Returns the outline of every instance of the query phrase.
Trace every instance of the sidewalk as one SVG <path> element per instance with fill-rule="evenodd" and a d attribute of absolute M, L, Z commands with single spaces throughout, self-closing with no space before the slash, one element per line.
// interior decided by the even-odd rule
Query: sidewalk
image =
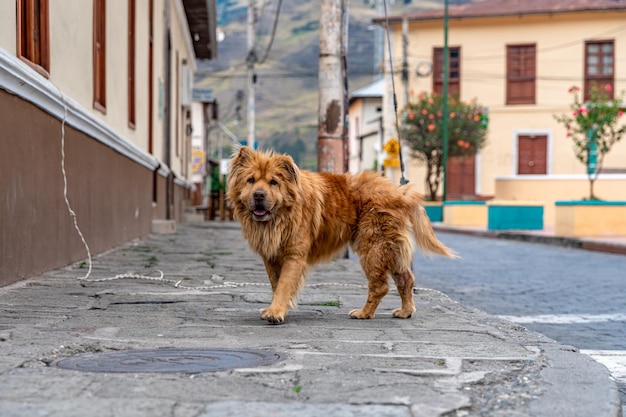
<path fill-rule="evenodd" d="M 612 253 L 626 255 L 626 236 L 620 235 L 610 235 L 587 237 L 575 237 L 557 236 L 553 228 L 548 228 L 541 230 L 490 231 L 485 227 L 470 227 L 448 226 L 442 223 L 433 223 L 433 227 L 436 231 L 450 233 L 458 233 L 486 237 L 508 239 L 547 244 L 563 246 L 588 250 Z"/>
<path fill-rule="evenodd" d="M 261 260 L 248 250 L 237 223 L 204 222 L 179 225 L 175 234 L 149 236 L 95 258 L 91 280 L 133 272 L 147 275 L 156 270 L 164 271 L 164 280 L 124 279 L 80 283 L 77 279 L 87 272 L 79 263 L 0 289 L 0 416 L 203 416 L 247 416 L 302 417 L 316 416 L 403 417 L 457 416 L 538 417 L 570 416 L 620 417 L 621 408 L 617 390 L 606 369 L 587 356 L 526 329 L 454 302 L 438 291 L 418 288 L 415 293 L 417 312 L 408 320 L 393 319 L 390 312 L 401 302 L 393 290 L 384 298 L 375 319 L 363 321 L 349 319 L 347 311 L 361 306 L 366 297 L 366 282 L 357 263 L 344 258 L 311 271 L 297 310 L 290 313 L 284 326 L 272 326 L 259 319 L 258 311 L 272 300 Z"/>

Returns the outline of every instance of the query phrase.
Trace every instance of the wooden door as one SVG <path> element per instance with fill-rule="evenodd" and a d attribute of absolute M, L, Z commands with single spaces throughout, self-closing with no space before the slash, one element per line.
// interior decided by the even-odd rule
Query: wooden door
<path fill-rule="evenodd" d="M 519 175 L 539 175 L 547 173 L 547 135 L 518 135 L 518 167 L 517 171 Z"/>
<path fill-rule="evenodd" d="M 447 169 L 447 189 L 446 187 L 447 200 L 463 200 L 475 198 L 475 156 L 466 156 L 462 157 L 452 157 L 448 158 Z"/>

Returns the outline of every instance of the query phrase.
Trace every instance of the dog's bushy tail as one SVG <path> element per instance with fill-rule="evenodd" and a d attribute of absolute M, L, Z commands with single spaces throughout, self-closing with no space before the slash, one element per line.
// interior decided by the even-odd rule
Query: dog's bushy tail
<path fill-rule="evenodd" d="M 454 251 L 447 247 L 437 239 L 429 219 L 424 208 L 421 203 L 423 198 L 414 190 L 408 187 L 402 187 L 403 194 L 408 198 L 413 208 L 410 214 L 411 218 L 411 222 L 416 243 L 420 250 L 427 254 L 436 254 L 447 257 L 454 258 L 459 257 Z"/>

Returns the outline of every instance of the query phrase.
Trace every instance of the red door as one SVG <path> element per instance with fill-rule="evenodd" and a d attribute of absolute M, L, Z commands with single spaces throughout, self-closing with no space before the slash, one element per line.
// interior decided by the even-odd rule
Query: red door
<path fill-rule="evenodd" d="M 518 169 L 517 171 L 519 175 L 546 174 L 547 172 L 547 135 L 518 135 Z"/>
<path fill-rule="evenodd" d="M 462 157 L 452 157 L 448 158 L 446 174 L 447 178 L 446 198 L 449 200 L 465 200 L 475 198 L 475 156 L 466 156 Z"/>

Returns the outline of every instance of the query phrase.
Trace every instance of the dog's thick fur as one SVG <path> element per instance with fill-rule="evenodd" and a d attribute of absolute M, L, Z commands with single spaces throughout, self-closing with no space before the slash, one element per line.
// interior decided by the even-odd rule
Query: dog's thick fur
<path fill-rule="evenodd" d="M 261 318 L 271 323 L 283 323 L 289 308 L 295 307 L 298 295 L 304 284 L 308 267 L 316 263 L 329 260 L 349 244 L 358 255 L 369 284 L 368 298 L 363 308 L 353 310 L 348 314 L 353 318 L 364 319 L 373 318 L 379 303 L 389 290 L 388 275 L 393 276 L 403 305 L 392 313 L 394 317 L 409 318 L 415 310 L 412 293 L 415 280 L 411 270 L 413 250 L 412 233 L 419 248 L 425 252 L 453 257 L 454 253 L 437 240 L 421 202 L 421 197 L 409 184 L 397 188 L 387 179 L 373 172 L 365 172 L 354 175 L 309 172 L 298 168 L 289 156 L 255 151 L 243 146 L 232 160 L 227 193 L 236 218 L 241 222 L 244 236 L 253 250 L 262 256 L 273 292 L 271 305 L 261 311 Z"/>

